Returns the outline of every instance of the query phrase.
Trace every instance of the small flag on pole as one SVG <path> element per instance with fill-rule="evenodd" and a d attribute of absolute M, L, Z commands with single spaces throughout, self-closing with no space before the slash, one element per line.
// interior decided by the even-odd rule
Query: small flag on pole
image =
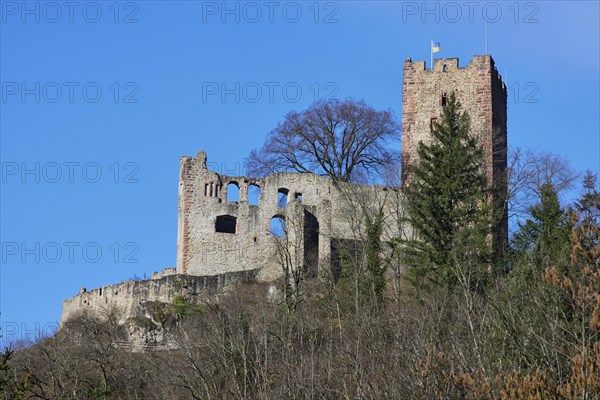
<path fill-rule="evenodd" d="M 434 53 L 439 52 L 440 50 L 440 43 L 438 42 L 433 42 L 432 40 L 432 47 L 431 51 Z"/>

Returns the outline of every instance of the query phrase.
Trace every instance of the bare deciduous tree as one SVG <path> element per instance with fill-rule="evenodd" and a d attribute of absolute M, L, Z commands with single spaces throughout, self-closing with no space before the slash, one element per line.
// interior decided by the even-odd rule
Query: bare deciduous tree
<path fill-rule="evenodd" d="M 275 229 L 270 232 L 276 244 L 276 251 L 274 256 L 277 257 L 282 268 L 283 276 L 283 288 L 284 302 L 290 312 L 294 310 L 302 300 L 305 279 L 310 276 L 311 270 L 316 272 L 318 264 L 318 257 L 308 257 L 304 249 L 311 245 L 305 241 L 305 211 L 297 204 L 289 204 L 286 209 L 282 225 L 279 229 Z M 280 229 L 282 232 L 275 232 Z"/>
<path fill-rule="evenodd" d="M 377 179 L 390 165 L 399 163 L 399 152 L 393 150 L 393 144 L 399 140 L 399 125 L 391 111 L 378 111 L 361 100 L 348 99 L 344 101 L 335 100 L 316 102 L 305 111 L 289 113 L 281 123 L 267 135 L 266 141 L 261 148 L 252 151 L 246 161 L 246 167 L 249 175 L 262 176 L 275 172 L 290 171 L 311 172 L 345 182 L 369 179 Z"/>
<path fill-rule="evenodd" d="M 566 159 L 557 154 L 516 148 L 510 152 L 508 166 L 508 186 L 509 212 L 512 217 L 520 218 L 528 215 L 530 206 L 541 201 L 541 187 L 549 182 L 559 195 L 567 190 L 572 189 L 579 176 Z"/>

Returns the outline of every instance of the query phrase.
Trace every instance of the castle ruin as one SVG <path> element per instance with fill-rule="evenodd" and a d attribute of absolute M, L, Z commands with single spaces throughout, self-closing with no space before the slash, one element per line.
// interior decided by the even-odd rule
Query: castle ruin
<path fill-rule="evenodd" d="M 335 267 L 339 243 L 357 241 L 362 233 L 362 221 L 353 219 L 356 209 L 381 208 L 387 217 L 383 235 L 386 240 L 398 235 L 397 217 L 402 211 L 402 191 L 398 188 L 334 183 L 331 179 L 308 173 L 282 172 L 261 178 L 223 175 L 207 169 L 207 154 L 202 150 L 194 157 L 182 157 L 180 163 L 176 270 L 168 269 L 155 275 L 145 283 L 126 282 L 89 291 L 83 290 L 73 298 L 64 301 L 62 322 L 78 311 L 114 308 L 123 310 L 123 318 L 134 315 L 146 301 L 170 302 L 177 296 L 186 296 L 189 300 L 217 301 L 219 296 L 245 280 L 271 282 L 283 277 L 282 253 L 309 277 L 331 272 Z M 408 58 L 404 64 L 402 95 L 402 187 L 410 184 L 411 165 L 416 162 L 417 143 L 430 141 L 432 124 L 440 115 L 452 91 L 471 117 L 471 133 L 480 139 L 484 149 L 488 182 L 494 189 L 492 197 L 501 215 L 499 225 L 494 230 L 494 246 L 499 249 L 507 242 L 506 197 L 507 99 L 506 89 L 490 55 L 477 56 L 465 67 L 459 67 L 458 58 L 436 59 L 432 69 L 427 70 L 424 61 L 413 62 Z M 280 222 L 280 232 L 273 228 L 274 221 Z M 173 291 L 174 281 L 179 283 Z"/>

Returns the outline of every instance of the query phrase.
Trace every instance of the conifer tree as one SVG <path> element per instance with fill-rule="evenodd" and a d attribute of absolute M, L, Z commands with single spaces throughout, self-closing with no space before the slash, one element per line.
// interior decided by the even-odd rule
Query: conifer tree
<path fill-rule="evenodd" d="M 583 217 L 593 221 L 596 226 L 600 226 L 600 193 L 597 188 L 597 175 L 588 170 L 583 179 L 583 187 L 584 191 L 580 200 L 577 202 L 576 207 L 579 212 L 583 214 Z"/>
<path fill-rule="evenodd" d="M 531 218 L 524 223 L 518 225 L 518 229 L 513 236 L 512 241 L 514 268 L 525 269 L 517 272 L 526 273 L 526 277 L 537 279 L 542 272 L 548 267 L 555 266 L 561 270 L 568 262 L 571 249 L 570 237 L 571 225 L 565 212 L 561 207 L 556 191 L 551 183 L 546 183 L 541 186 L 541 199 L 540 203 L 530 208 Z"/>
<path fill-rule="evenodd" d="M 418 286 L 429 281 L 441 286 L 452 286 L 458 279 L 458 272 L 467 268 L 483 277 L 489 266 L 489 218 L 488 195 L 483 150 L 477 138 L 470 134 L 470 119 L 466 112 L 461 111 L 461 105 L 453 92 L 441 115 L 440 122 L 433 122 L 431 143 L 419 142 L 418 160 L 413 167 L 411 181 L 406 190 L 408 220 L 414 232 L 414 239 L 403 243 L 412 282 Z"/>

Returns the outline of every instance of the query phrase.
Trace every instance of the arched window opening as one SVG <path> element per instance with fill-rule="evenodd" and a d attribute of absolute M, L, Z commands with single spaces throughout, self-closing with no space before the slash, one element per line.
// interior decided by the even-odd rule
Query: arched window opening
<path fill-rule="evenodd" d="M 296 192 L 294 196 L 294 198 L 300 202 L 301 204 L 302 202 L 302 193 L 298 192 Z"/>
<path fill-rule="evenodd" d="M 445 63 L 443 66 L 443 72 L 447 72 L 448 71 L 447 66 Z"/>
<path fill-rule="evenodd" d="M 217 216 L 215 224 L 215 231 L 223 233 L 229 233 L 236 234 L 236 226 L 237 218 L 233 216 L 227 215 L 223 215 L 221 216 Z"/>
<path fill-rule="evenodd" d="M 278 191 L 278 198 L 277 202 L 278 206 L 282 208 L 287 206 L 288 200 L 288 196 L 289 190 L 284 188 L 280 188 Z"/>
<path fill-rule="evenodd" d="M 271 218 L 269 230 L 270 234 L 277 237 L 286 237 L 285 217 L 280 215 L 276 215 Z"/>
<path fill-rule="evenodd" d="M 440 103 L 442 107 L 445 107 L 447 103 L 447 97 L 446 93 L 443 93 L 441 97 L 441 101 Z"/>
<path fill-rule="evenodd" d="M 248 201 L 249 205 L 253 205 L 258 206 L 259 204 L 259 198 L 261 193 L 261 189 L 260 186 L 254 184 L 250 184 L 248 188 Z"/>
<path fill-rule="evenodd" d="M 239 196 L 240 192 L 239 187 L 237 182 L 230 182 L 227 186 L 226 190 L 227 192 L 227 202 L 233 202 L 237 203 L 239 200 Z"/>

